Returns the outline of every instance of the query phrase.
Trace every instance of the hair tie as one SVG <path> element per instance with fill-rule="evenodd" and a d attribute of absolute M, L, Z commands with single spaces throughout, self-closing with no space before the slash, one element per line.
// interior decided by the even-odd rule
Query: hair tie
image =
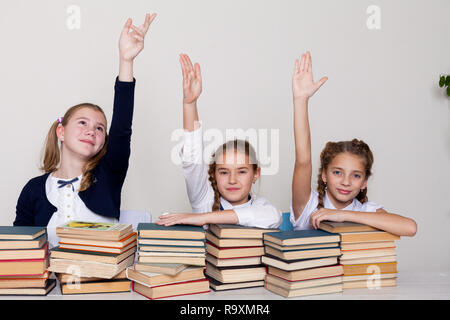
<path fill-rule="evenodd" d="M 58 117 L 60 118 L 57 118 L 58 123 L 62 124 L 63 121 L 63 117 Z"/>

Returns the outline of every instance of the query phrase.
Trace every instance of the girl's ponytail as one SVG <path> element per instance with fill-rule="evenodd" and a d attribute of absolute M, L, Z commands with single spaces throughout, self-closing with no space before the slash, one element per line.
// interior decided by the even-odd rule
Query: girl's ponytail
<path fill-rule="evenodd" d="M 57 168 L 60 161 L 60 151 L 58 143 L 58 138 L 56 133 L 56 129 L 60 123 L 57 119 L 52 125 L 49 130 L 46 139 L 42 161 L 42 166 L 39 168 L 46 173 L 49 173 L 53 171 Z"/>

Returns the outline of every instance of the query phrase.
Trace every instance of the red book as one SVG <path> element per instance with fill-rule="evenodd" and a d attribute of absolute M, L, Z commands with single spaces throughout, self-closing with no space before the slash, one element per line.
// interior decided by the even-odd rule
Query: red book
<path fill-rule="evenodd" d="M 264 246 L 239 247 L 231 247 L 221 248 L 206 240 L 206 251 L 210 254 L 219 259 L 232 258 L 255 257 L 264 255 Z"/>

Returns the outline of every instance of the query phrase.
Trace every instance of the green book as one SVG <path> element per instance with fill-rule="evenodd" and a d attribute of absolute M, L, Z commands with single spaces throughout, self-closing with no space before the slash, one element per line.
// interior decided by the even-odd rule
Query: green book
<path fill-rule="evenodd" d="M 264 234 L 264 240 L 272 242 L 282 246 L 288 246 L 310 244 L 327 243 L 340 242 L 340 234 L 331 233 L 321 230 L 299 230 L 297 231 L 287 231 L 268 233 Z"/>
<path fill-rule="evenodd" d="M 46 227 L 22 226 L 0 226 L 0 240 L 33 240 L 46 233 Z"/>
<path fill-rule="evenodd" d="M 205 230 L 201 227 L 198 226 L 184 225 L 164 226 L 153 223 L 139 223 L 137 228 L 140 238 L 151 238 L 174 239 L 201 240 L 205 239 Z"/>

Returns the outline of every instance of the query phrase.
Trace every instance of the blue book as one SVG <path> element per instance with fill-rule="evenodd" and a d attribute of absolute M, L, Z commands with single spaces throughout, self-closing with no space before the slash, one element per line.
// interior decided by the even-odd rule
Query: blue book
<path fill-rule="evenodd" d="M 143 238 L 181 239 L 192 240 L 201 240 L 205 239 L 205 231 L 202 227 L 198 226 L 184 225 L 164 226 L 153 223 L 139 223 L 137 229 L 140 237 Z"/>
<path fill-rule="evenodd" d="M 0 226 L 0 240 L 33 240 L 46 233 L 46 227 L 20 226 Z"/>
<path fill-rule="evenodd" d="M 266 233 L 264 235 L 264 240 L 266 240 L 277 244 L 281 246 L 289 246 L 311 244 L 327 243 L 340 242 L 340 234 L 331 233 L 321 230 L 299 230 L 297 231 L 286 231 Z"/>

